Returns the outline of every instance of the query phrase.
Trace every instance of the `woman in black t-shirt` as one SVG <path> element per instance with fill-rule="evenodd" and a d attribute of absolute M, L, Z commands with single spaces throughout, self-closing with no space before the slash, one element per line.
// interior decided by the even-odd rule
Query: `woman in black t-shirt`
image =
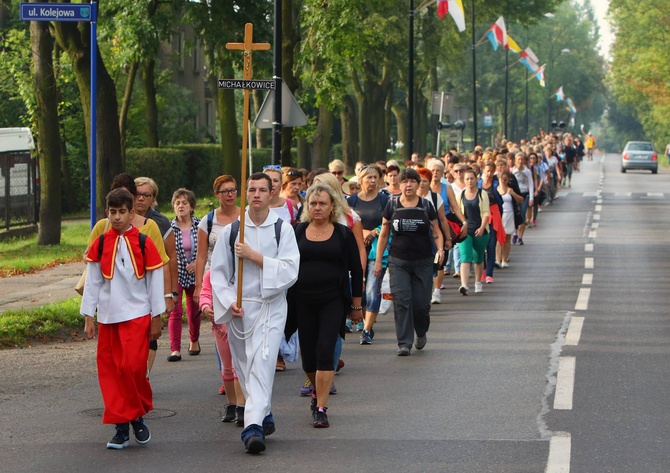
<path fill-rule="evenodd" d="M 421 351 L 426 343 L 426 335 L 430 322 L 429 315 L 431 303 L 432 278 L 434 257 L 437 251 L 438 264 L 442 264 L 444 257 L 443 237 L 437 222 L 437 213 L 430 203 L 416 194 L 421 180 L 419 173 L 412 169 L 404 169 L 399 176 L 401 192 L 400 197 L 390 200 L 383 213 L 382 229 L 378 241 L 374 273 L 378 278 L 382 273 L 382 257 L 392 230 L 393 236 L 389 257 L 390 284 L 394 302 L 394 315 L 398 347 L 397 356 L 408 356 L 416 335 L 416 348 Z"/>

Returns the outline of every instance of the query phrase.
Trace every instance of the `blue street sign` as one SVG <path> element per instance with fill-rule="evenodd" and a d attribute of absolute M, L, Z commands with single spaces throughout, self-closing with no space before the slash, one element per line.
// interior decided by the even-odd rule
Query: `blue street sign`
<path fill-rule="evenodd" d="M 50 3 L 20 3 L 20 19 L 26 21 L 44 21 L 67 22 L 92 22 L 91 4 L 51 3 Z"/>

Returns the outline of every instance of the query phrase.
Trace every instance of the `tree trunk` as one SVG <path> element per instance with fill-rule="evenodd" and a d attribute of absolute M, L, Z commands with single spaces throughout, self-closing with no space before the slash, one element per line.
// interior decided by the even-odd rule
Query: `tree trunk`
<path fill-rule="evenodd" d="M 330 150 L 332 137 L 334 113 L 326 108 L 323 104 L 319 108 L 319 113 L 317 127 L 314 135 L 313 146 L 313 165 L 316 167 L 327 167 L 327 165 L 330 160 Z"/>
<path fill-rule="evenodd" d="M 356 104 L 354 98 L 350 95 L 345 95 L 343 103 L 343 107 L 340 113 L 341 124 L 342 128 L 342 144 L 343 160 L 347 166 L 352 166 L 359 160 L 358 149 L 358 132 L 357 121 Z"/>
<path fill-rule="evenodd" d="M 30 22 L 30 36 L 33 55 L 38 136 L 38 149 L 40 176 L 40 198 L 38 244 L 43 245 L 60 244 L 61 224 L 61 163 L 57 92 L 53 64 L 53 40 L 49 32 L 49 24 L 42 22 Z"/>
<path fill-rule="evenodd" d="M 408 111 L 406 107 L 395 102 L 392 106 L 392 111 L 395 117 L 396 121 L 398 137 L 396 137 L 396 142 L 400 141 L 406 144 L 409 143 L 408 122 Z M 399 154 L 403 162 L 409 158 L 408 147 L 406 146 L 399 151 Z"/>
<path fill-rule="evenodd" d="M 293 94 L 300 88 L 300 82 L 294 71 L 294 53 L 296 46 L 300 41 L 299 28 L 299 19 L 300 5 L 294 5 L 293 0 L 282 0 L 282 30 L 283 34 L 282 47 L 282 56 L 281 75 L 283 80 Z M 281 163 L 284 167 L 293 165 L 291 153 L 291 146 L 293 139 L 293 127 L 285 127 L 282 129 L 281 144 Z M 282 97 L 282 102 L 289 99 Z M 303 2 L 296 2 L 299 4 Z"/>
<path fill-rule="evenodd" d="M 415 147 L 414 152 L 416 152 L 422 157 L 426 154 L 427 148 L 427 106 L 428 102 L 422 91 L 423 87 L 419 84 L 414 92 L 415 102 L 414 113 L 415 139 Z"/>
<path fill-rule="evenodd" d="M 385 134 L 385 105 L 387 96 L 390 89 L 390 82 L 384 73 L 381 80 L 366 79 L 363 85 L 354 71 L 354 82 L 359 112 L 359 157 L 367 162 L 374 162 L 380 160 L 386 160 L 386 147 L 389 139 Z"/>
<path fill-rule="evenodd" d="M 154 148 L 159 147 L 158 118 L 158 110 L 156 98 L 155 75 L 155 68 L 156 66 L 155 59 L 144 60 L 142 66 L 142 76 L 145 93 L 146 107 L 147 147 Z"/>
<path fill-rule="evenodd" d="M 233 89 L 218 89 L 216 76 L 211 79 L 211 86 L 213 91 L 217 91 L 217 112 L 220 126 L 223 167 L 224 173 L 232 175 L 238 180 L 241 178 L 241 157 L 240 153 L 241 145 L 238 134 L 238 128 L 236 116 L 235 98 Z M 234 72 L 232 62 L 228 55 L 220 51 L 217 55 L 219 64 L 222 72 L 222 77 L 234 77 Z"/>
<path fill-rule="evenodd" d="M 104 215 L 105 198 L 110 189 L 113 177 L 122 172 L 118 108 L 115 85 L 98 51 L 97 58 L 97 118 L 96 141 L 97 145 L 96 168 L 96 213 L 98 217 Z M 90 92 L 90 25 L 86 24 L 79 30 L 79 23 L 58 22 L 53 24 L 59 46 L 65 51 L 72 62 L 79 90 L 85 121 L 86 132 L 90 142 L 91 131 L 90 126 L 90 117 L 91 109 Z"/>
<path fill-rule="evenodd" d="M 121 160 L 123 168 L 126 168 L 127 126 L 127 119 L 130 107 L 133 89 L 135 80 L 139 66 L 139 61 L 133 61 L 130 66 L 128 73 L 124 94 L 122 100 L 119 121 L 119 125 L 121 144 Z"/>
<path fill-rule="evenodd" d="M 298 167 L 308 169 L 312 169 L 316 168 L 312 165 L 312 158 L 310 154 L 310 148 L 306 138 L 303 136 L 298 136 L 297 141 Z"/>

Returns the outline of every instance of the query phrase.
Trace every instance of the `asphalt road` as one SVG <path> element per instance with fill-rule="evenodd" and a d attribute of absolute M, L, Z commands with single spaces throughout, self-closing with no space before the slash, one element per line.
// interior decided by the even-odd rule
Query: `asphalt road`
<path fill-rule="evenodd" d="M 344 350 L 345 368 L 334 378 L 339 392 L 329 402 L 330 429 L 312 429 L 308 398 L 297 396 L 304 377 L 298 364 L 276 375 L 273 411 L 278 425 L 263 455 L 245 455 L 238 428 L 219 422 L 225 398 L 216 394 L 219 383 L 211 336 L 204 335 L 202 355 L 167 364 L 166 333 L 151 380 L 156 410 L 148 421 L 153 437 L 150 446 L 114 451 L 104 449 L 113 428 L 100 425 L 101 400 L 95 376 L 92 342 L 82 343 L 79 349 L 91 354 L 70 369 L 83 374 L 64 385 L 39 385 L 0 401 L 0 470 L 11 472 L 161 471 L 420 472 L 670 472 L 668 395 L 669 389 L 667 298 L 661 290 L 668 281 L 670 258 L 663 245 L 669 227 L 665 197 L 669 173 L 662 168 L 656 176 L 638 171 L 621 175 L 616 155 L 597 155 L 562 193 L 558 201 L 540 214 L 537 228 L 527 230 L 524 247 L 513 247 L 510 269 L 496 270 L 494 284 L 484 286 L 484 293 L 464 297 L 457 293 L 458 283 L 449 277 L 440 305 L 433 305 L 427 348 L 406 358 L 396 357 L 392 315 L 380 315 L 373 346 L 359 346 L 357 333 L 347 337 Z M 60 361 L 58 350 L 44 351 L 43 369 Z"/>

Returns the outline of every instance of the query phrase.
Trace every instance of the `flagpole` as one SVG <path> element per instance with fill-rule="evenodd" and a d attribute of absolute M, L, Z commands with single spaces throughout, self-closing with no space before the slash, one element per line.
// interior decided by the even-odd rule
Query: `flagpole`
<path fill-rule="evenodd" d="M 505 77 L 505 83 L 504 106 L 503 134 L 504 139 L 508 139 L 508 93 L 509 71 L 509 49 L 505 49 L 506 58 Z"/>
<path fill-rule="evenodd" d="M 527 140 L 528 138 L 529 116 L 528 105 L 529 107 L 529 89 L 528 80 L 526 80 L 525 95 L 525 108 L 524 135 Z M 526 45 L 528 45 L 528 30 L 526 27 Z M 526 67 L 526 79 L 528 79 L 528 70 Z"/>
<path fill-rule="evenodd" d="M 472 113 L 473 119 L 473 150 L 477 143 L 477 104 L 476 81 L 476 60 L 475 27 L 475 0 L 472 0 L 472 76 L 473 98 L 473 109 Z"/>

